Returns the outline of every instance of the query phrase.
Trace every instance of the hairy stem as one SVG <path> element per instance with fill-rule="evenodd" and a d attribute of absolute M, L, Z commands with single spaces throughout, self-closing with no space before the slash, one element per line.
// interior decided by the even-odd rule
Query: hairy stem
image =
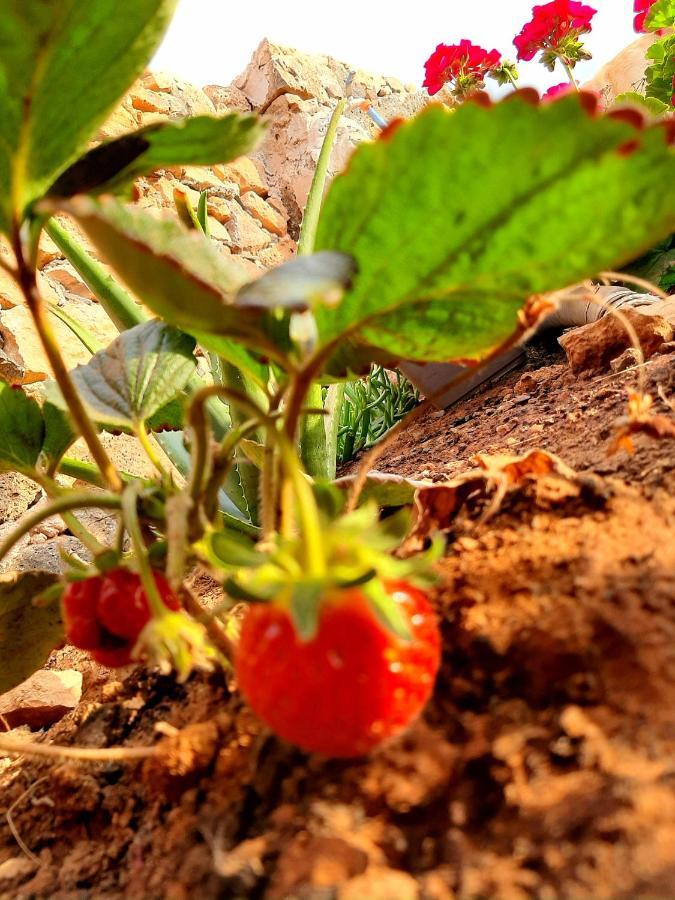
<path fill-rule="evenodd" d="M 138 501 L 139 485 L 133 484 L 127 487 L 123 493 L 121 503 L 125 526 L 130 538 L 136 561 L 141 582 L 149 603 L 153 615 L 157 620 L 167 614 L 168 610 L 162 600 L 150 565 L 138 515 Z"/>
<path fill-rule="evenodd" d="M 571 67 L 567 60 L 562 57 L 558 57 L 564 69 L 571 84 L 578 93 L 579 91 L 579 86 L 575 78 Z"/>
<path fill-rule="evenodd" d="M 24 257 L 21 238 L 17 227 L 14 234 L 13 244 L 18 270 L 18 280 L 55 379 L 67 404 L 69 412 L 78 431 L 83 438 L 108 487 L 112 490 L 119 492 L 122 488 L 122 482 L 102 444 L 96 429 L 88 415 L 71 378 L 62 356 L 48 316 L 48 312 L 39 291 L 35 270 L 28 266 Z"/>

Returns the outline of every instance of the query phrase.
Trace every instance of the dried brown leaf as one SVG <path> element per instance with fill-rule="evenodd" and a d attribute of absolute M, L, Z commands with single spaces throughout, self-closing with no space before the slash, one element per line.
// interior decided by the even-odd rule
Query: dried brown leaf
<path fill-rule="evenodd" d="M 487 501 L 479 520 L 484 522 L 498 511 L 506 495 L 534 482 L 537 488 L 537 499 L 550 505 L 579 495 L 585 486 L 574 470 L 557 457 L 543 450 L 535 449 L 521 456 L 479 454 L 475 457 L 478 467 L 451 481 L 422 487 L 416 490 L 413 527 L 405 543 L 405 552 L 413 552 L 422 547 L 427 537 L 434 533 L 451 531 L 461 510 L 470 503 L 474 505 Z"/>

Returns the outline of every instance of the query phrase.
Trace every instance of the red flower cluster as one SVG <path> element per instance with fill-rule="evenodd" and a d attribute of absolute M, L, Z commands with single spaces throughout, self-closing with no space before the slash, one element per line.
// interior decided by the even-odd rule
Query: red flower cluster
<path fill-rule="evenodd" d="M 439 44 L 434 52 L 425 64 L 425 76 L 424 85 L 431 96 L 437 94 L 446 83 L 452 83 L 455 93 L 461 97 L 469 93 L 483 88 L 485 76 L 499 67 L 501 62 L 501 55 L 497 50 L 487 51 L 468 40 L 463 40 L 457 45 Z"/>
<path fill-rule="evenodd" d="M 576 40 L 582 34 L 590 32 L 592 19 L 598 11 L 575 0 L 553 0 L 547 4 L 534 7 L 532 20 L 524 26 L 520 34 L 515 38 L 514 43 L 518 51 L 518 59 L 528 61 L 533 59 L 537 52 L 558 50 L 564 42 L 571 39 Z"/>
<path fill-rule="evenodd" d="M 645 24 L 655 0 L 635 0 L 634 5 L 634 11 L 636 14 L 634 21 L 634 27 L 636 32 L 640 33 L 646 31 Z"/>

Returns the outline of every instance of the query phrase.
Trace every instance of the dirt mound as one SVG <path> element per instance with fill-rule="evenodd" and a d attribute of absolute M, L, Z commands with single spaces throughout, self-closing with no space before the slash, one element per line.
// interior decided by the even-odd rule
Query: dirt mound
<path fill-rule="evenodd" d="M 516 491 L 486 525 L 469 515 L 456 522 L 434 600 L 442 620 L 444 659 L 433 702 L 409 733 L 362 762 L 336 763 L 305 756 L 266 734 L 221 676 L 196 676 L 185 686 L 139 669 L 118 685 L 90 678 L 84 703 L 48 734 L 52 741 L 87 746 L 153 744 L 158 723 L 165 733 L 191 726 L 163 755 L 136 768 L 110 763 L 100 767 L 19 761 L 6 764 L 1 779 L 3 809 L 11 806 L 14 829 L 38 859 L 27 863 L 4 822 L 0 837 L 0 894 L 7 897 L 102 898 L 264 897 L 315 900 L 494 898 L 675 898 L 675 508 L 675 443 L 637 436 L 634 456 L 607 454 L 634 372 L 579 380 L 547 349 L 523 370 L 445 413 L 431 413 L 407 431 L 377 465 L 384 470 L 441 480 L 464 471 L 476 452 L 518 453 L 543 446 L 578 470 L 600 476 L 602 488 L 589 496 L 541 496 Z M 650 390 L 674 394 L 673 355 L 656 357 L 646 366 Z M 656 411 L 671 414 L 659 400 Z"/>

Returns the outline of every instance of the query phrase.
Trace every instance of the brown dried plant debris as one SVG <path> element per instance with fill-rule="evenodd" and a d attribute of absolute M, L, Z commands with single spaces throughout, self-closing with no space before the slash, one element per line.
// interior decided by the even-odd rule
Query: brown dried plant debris
<path fill-rule="evenodd" d="M 500 509 L 506 496 L 514 492 L 524 492 L 532 495 L 537 506 L 547 507 L 590 492 L 602 498 L 603 490 L 599 480 L 587 475 L 579 475 L 560 458 L 544 450 L 534 448 L 521 456 L 478 454 L 474 457 L 477 467 L 452 480 L 419 488 L 415 496 L 413 525 L 404 545 L 404 552 L 411 553 L 422 548 L 426 539 L 435 533 L 447 533 L 453 529 L 460 512 L 481 510 L 476 522 L 483 524 L 490 520 Z"/>
<path fill-rule="evenodd" d="M 675 421 L 665 415 L 655 414 L 652 411 L 654 401 L 650 395 L 635 392 L 630 394 L 628 406 L 628 414 L 617 420 L 617 433 L 613 444 L 610 449 L 610 453 L 615 453 L 622 449 L 631 454 L 635 453 L 635 449 L 632 437 L 638 434 L 643 434 L 658 440 L 675 439 Z"/>

